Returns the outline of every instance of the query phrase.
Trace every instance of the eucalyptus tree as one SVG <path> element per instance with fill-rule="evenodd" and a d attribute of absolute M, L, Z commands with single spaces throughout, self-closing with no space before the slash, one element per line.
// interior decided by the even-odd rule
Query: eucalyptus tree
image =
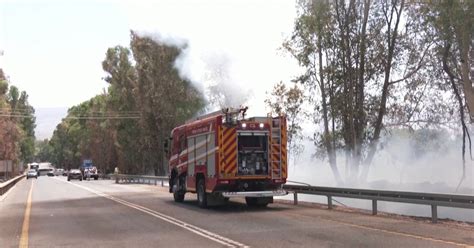
<path fill-rule="evenodd" d="M 315 142 L 321 154 L 327 157 L 335 178 L 339 183 L 343 181 L 338 168 L 338 151 L 342 151 L 349 180 L 365 179 L 380 143 L 387 121 L 402 120 L 401 126 L 409 119 L 403 111 L 392 112 L 391 106 L 406 107 L 403 98 L 413 93 L 404 89 L 415 83 L 421 68 L 425 65 L 432 43 L 423 41 L 423 27 L 418 24 L 416 17 L 409 14 L 404 0 L 393 0 L 373 1 L 369 0 L 331 1 L 298 1 L 298 14 L 292 36 L 283 45 L 297 60 L 306 71 L 295 80 L 304 85 L 309 94 L 308 102 L 313 106 L 312 120 L 316 125 Z M 362 164 L 364 169 L 359 169 Z"/>
<path fill-rule="evenodd" d="M 175 66 L 175 62 L 185 48 L 181 46 L 171 45 L 156 41 L 150 37 L 140 36 L 133 32 L 131 34 L 131 48 L 134 60 L 136 62 L 135 67 L 137 77 L 136 86 L 134 90 L 137 103 L 141 112 L 140 124 L 143 132 L 142 139 L 142 153 L 145 164 L 150 165 L 154 170 L 156 174 L 165 174 L 165 169 L 163 163 L 163 141 L 168 138 L 172 129 L 195 115 L 204 108 L 204 98 L 200 92 L 187 80 L 182 78 Z"/>
<path fill-rule="evenodd" d="M 439 84 L 443 84 L 451 89 L 454 100 L 453 106 L 457 105 L 458 118 L 461 125 L 462 135 L 462 164 L 463 172 L 459 183 L 458 188 L 466 177 L 466 145 L 470 156 L 469 158 L 472 162 L 472 144 L 468 121 L 474 122 L 474 98 L 473 79 L 474 75 L 473 71 L 474 59 L 474 1 L 448 0 L 424 5 L 421 7 L 419 12 L 425 16 L 426 22 L 434 32 L 435 49 L 435 53 L 437 64 L 433 65 L 433 70 L 438 76 L 434 81 Z"/>

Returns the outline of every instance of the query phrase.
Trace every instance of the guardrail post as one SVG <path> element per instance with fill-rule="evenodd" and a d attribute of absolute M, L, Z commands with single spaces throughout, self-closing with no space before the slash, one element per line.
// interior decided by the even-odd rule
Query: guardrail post
<path fill-rule="evenodd" d="M 332 196 L 329 195 L 327 196 L 328 200 L 328 209 L 332 209 L 333 208 L 332 201 Z"/>
<path fill-rule="evenodd" d="M 437 223 L 437 205 L 431 205 L 432 219 L 432 223 Z"/>
<path fill-rule="evenodd" d="M 372 215 L 377 215 L 377 200 L 372 200 Z"/>
<path fill-rule="evenodd" d="M 297 192 L 294 192 L 294 205 L 297 205 L 298 203 L 298 196 Z"/>

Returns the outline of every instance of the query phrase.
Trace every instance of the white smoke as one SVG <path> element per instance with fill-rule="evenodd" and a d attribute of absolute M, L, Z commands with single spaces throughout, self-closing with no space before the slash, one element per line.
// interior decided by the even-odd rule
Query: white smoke
<path fill-rule="evenodd" d="M 474 195 L 474 164 L 466 155 L 466 177 L 456 193 L 456 188 L 462 176 L 461 142 L 459 138 L 446 134 L 423 144 L 416 144 L 412 137 L 398 133 L 390 137 L 383 148 L 379 150 L 370 169 L 367 181 L 341 185 L 337 184 L 327 161 L 323 161 L 312 156 L 315 150 L 314 146 L 310 140 L 305 141 L 305 152 L 299 158 L 295 164 L 290 164 L 288 180 L 307 183 L 316 186 L 345 187 L 385 190 L 425 192 Z M 421 205 L 380 202 L 379 207 L 380 211 L 428 217 L 430 216 L 430 207 Z M 474 212 L 470 210 L 451 208 L 439 208 L 439 218 L 449 218 L 466 221 L 474 222 Z M 339 202 L 351 207 L 371 209 L 371 202 L 364 200 L 356 200 L 344 198 L 335 198 Z M 324 197 L 301 195 L 299 200 L 326 203 L 327 199 Z M 343 178 L 350 173 L 345 170 L 343 155 L 338 157 L 338 166 Z M 427 151 L 421 152 L 415 149 L 426 147 Z"/>
<path fill-rule="evenodd" d="M 297 74 L 299 69 L 295 60 L 283 57 L 278 51 L 282 44 L 284 39 L 291 34 L 296 13 L 294 1 L 279 0 L 270 2 L 262 0 L 246 1 L 239 0 L 231 1 L 206 0 L 198 2 L 186 0 L 177 0 L 173 1 L 158 1 L 144 2 L 127 1 L 123 6 L 123 11 L 128 17 L 131 29 L 147 33 L 158 39 L 174 44 L 174 37 L 183 37 L 176 39 L 178 44 L 184 39 L 188 45 L 176 64 L 182 76 L 188 79 L 211 100 L 210 89 L 222 96 L 220 100 L 216 102 L 214 108 L 229 104 L 237 106 L 243 104 L 249 105 L 248 115 L 265 115 L 265 92 L 270 91 L 275 83 L 282 81 L 288 82 Z"/>

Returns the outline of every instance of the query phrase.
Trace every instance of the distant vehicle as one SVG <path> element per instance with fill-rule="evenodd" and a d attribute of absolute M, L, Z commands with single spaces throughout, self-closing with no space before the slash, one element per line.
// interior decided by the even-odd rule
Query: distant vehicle
<path fill-rule="evenodd" d="M 30 169 L 27 173 L 27 174 L 26 178 L 28 179 L 34 177 L 36 180 L 38 176 L 38 172 L 34 169 Z"/>
<path fill-rule="evenodd" d="M 47 176 L 55 176 L 54 171 L 53 169 L 49 169 L 51 170 L 47 171 Z"/>
<path fill-rule="evenodd" d="M 97 168 L 94 166 L 93 165 L 92 160 L 83 160 L 83 164 L 81 166 L 81 171 L 83 175 L 83 179 L 87 180 L 87 177 L 92 178 L 94 178 L 94 180 L 98 180 L 99 178 L 99 176 Z"/>
<path fill-rule="evenodd" d="M 66 170 L 64 170 L 62 174 L 62 176 L 67 176 L 68 175 L 68 171 Z"/>
<path fill-rule="evenodd" d="M 54 175 L 56 176 L 59 176 L 64 174 L 64 169 L 59 168 L 61 169 L 57 169 L 54 171 Z"/>
<path fill-rule="evenodd" d="M 72 169 L 68 172 L 67 179 L 69 182 L 72 179 L 79 179 L 81 182 L 83 178 L 82 172 L 78 169 Z"/>
<path fill-rule="evenodd" d="M 88 179 L 85 177 L 93 178 L 94 180 L 98 180 L 99 178 L 99 176 L 98 171 L 96 167 L 86 167 L 88 168 L 84 168 L 84 172 L 83 173 L 84 179 Z"/>
<path fill-rule="evenodd" d="M 39 169 L 39 164 L 37 163 L 31 163 L 30 166 L 30 170 L 33 170 L 38 171 Z"/>

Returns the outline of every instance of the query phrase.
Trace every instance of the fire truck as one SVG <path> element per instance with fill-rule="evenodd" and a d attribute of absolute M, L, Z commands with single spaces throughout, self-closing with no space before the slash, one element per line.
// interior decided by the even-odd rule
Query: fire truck
<path fill-rule="evenodd" d="M 228 108 L 227 109 L 195 118 L 172 130 L 171 136 L 165 146 L 169 171 L 169 191 L 173 194 L 175 202 L 183 202 L 186 193 L 197 193 L 198 205 L 203 208 L 224 204 L 232 197 L 244 197 L 248 206 L 266 206 L 273 201 L 273 197 L 288 194 L 281 188 L 287 177 L 287 125 L 285 116 L 270 116 L 245 118 L 247 108 L 234 109 Z"/>

